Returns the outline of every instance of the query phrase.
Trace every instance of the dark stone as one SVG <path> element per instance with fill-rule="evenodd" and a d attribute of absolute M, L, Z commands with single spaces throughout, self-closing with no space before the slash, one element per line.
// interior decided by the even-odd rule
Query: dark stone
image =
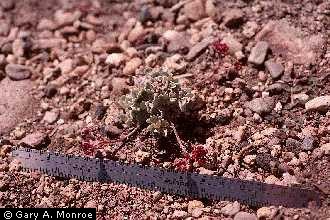
<path fill-rule="evenodd" d="M 286 141 L 286 150 L 291 152 L 295 152 L 296 153 L 300 151 L 301 146 L 301 142 L 292 138 L 288 138 Z"/>
<path fill-rule="evenodd" d="M 56 86 L 52 85 L 48 85 L 45 89 L 45 95 L 47 98 L 51 98 L 55 96 L 57 92 L 57 90 Z"/>
<path fill-rule="evenodd" d="M 152 16 L 148 7 L 142 7 L 142 8 L 139 15 L 139 19 L 141 23 L 147 23 L 145 22 L 150 21 L 152 20 Z"/>
<path fill-rule="evenodd" d="M 103 104 L 100 104 L 96 106 L 95 115 L 98 120 L 101 120 L 104 116 L 106 113 L 107 107 L 102 105 Z"/>
<path fill-rule="evenodd" d="M 303 140 L 301 145 L 301 149 L 305 151 L 310 151 L 314 149 L 316 144 L 316 139 L 314 137 L 310 136 L 305 136 Z"/>
<path fill-rule="evenodd" d="M 117 137 L 121 134 L 122 134 L 123 131 L 117 127 L 112 125 L 107 125 L 109 126 L 105 126 L 101 127 L 101 132 L 105 135 L 110 138 L 113 137 Z"/>
<path fill-rule="evenodd" d="M 278 167 L 279 163 L 278 159 L 275 158 L 270 155 L 271 154 L 265 153 L 260 153 L 262 154 L 257 154 L 256 159 L 256 165 L 261 168 L 267 171 L 275 172 L 276 174 Z"/>

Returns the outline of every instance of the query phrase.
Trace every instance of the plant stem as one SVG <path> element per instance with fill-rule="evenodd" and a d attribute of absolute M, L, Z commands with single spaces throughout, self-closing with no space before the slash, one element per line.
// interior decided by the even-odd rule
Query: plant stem
<path fill-rule="evenodd" d="M 171 121 L 171 127 L 175 135 L 177 141 L 180 147 L 183 154 L 185 155 L 187 154 L 187 150 L 183 143 L 182 142 L 182 141 L 179 136 L 177 131 L 173 123 Z"/>
<path fill-rule="evenodd" d="M 126 143 L 130 137 L 134 135 L 140 128 L 139 124 L 137 127 L 136 127 L 130 132 L 125 136 L 121 138 L 120 139 L 120 143 L 118 147 L 112 152 L 114 156 L 124 145 L 124 143 Z"/>

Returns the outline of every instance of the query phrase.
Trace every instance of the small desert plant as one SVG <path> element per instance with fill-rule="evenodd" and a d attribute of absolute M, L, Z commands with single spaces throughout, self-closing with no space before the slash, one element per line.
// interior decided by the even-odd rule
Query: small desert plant
<path fill-rule="evenodd" d="M 165 137 L 168 136 L 169 132 L 173 131 L 181 147 L 185 148 L 179 138 L 175 128 L 175 124 L 182 115 L 187 114 L 193 109 L 194 101 L 196 101 L 196 97 L 187 89 L 183 89 L 170 72 L 164 69 L 158 69 L 156 70 L 147 71 L 145 78 L 142 82 L 137 83 L 136 88 L 131 91 L 132 92 L 122 97 L 121 98 L 119 104 L 123 107 L 125 114 L 121 117 L 127 126 L 138 126 L 142 128 L 146 128 L 151 133 L 160 135 Z"/>

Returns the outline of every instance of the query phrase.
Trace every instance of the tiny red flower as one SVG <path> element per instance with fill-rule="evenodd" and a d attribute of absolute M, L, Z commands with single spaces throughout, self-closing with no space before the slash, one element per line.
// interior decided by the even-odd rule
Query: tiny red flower
<path fill-rule="evenodd" d="M 212 45 L 215 51 L 219 54 L 221 55 L 219 56 L 226 56 L 228 54 L 229 48 L 227 44 L 223 43 L 221 43 L 221 40 L 216 40 L 218 41 L 215 41 Z"/>

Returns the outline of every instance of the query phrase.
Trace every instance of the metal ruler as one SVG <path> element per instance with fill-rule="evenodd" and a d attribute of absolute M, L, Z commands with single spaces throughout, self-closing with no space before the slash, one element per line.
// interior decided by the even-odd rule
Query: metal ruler
<path fill-rule="evenodd" d="M 152 167 L 148 167 L 136 164 L 131 165 L 110 160 L 67 155 L 52 152 L 23 148 L 15 147 L 12 152 L 13 158 L 19 160 L 24 171 L 38 171 L 53 176 L 69 178 L 73 178 L 85 181 L 90 181 L 111 182 L 130 185 L 131 186 L 160 191 L 166 193 L 196 198 L 203 198 L 213 200 L 225 200 L 236 201 L 257 207 L 274 205 L 278 206 L 295 207 L 307 207 L 310 201 L 314 201 L 314 204 L 319 205 L 321 196 L 318 192 L 306 189 L 267 184 L 254 181 L 248 181 L 200 174 L 188 172 L 181 172 Z"/>

